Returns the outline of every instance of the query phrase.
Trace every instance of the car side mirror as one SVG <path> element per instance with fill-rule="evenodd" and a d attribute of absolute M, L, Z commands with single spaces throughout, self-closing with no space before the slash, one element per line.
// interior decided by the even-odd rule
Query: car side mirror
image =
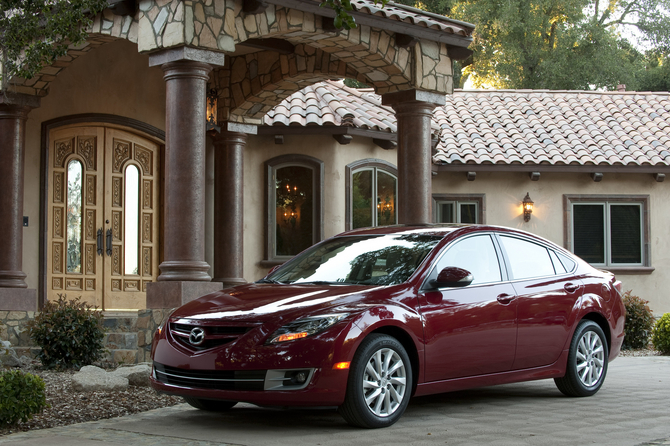
<path fill-rule="evenodd" d="M 431 281 L 431 285 L 436 288 L 447 287 L 464 287 L 469 285 L 474 281 L 474 276 L 468 271 L 462 268 L 450 266 L 441 270 L 438 274 L 437 279 Z"/>

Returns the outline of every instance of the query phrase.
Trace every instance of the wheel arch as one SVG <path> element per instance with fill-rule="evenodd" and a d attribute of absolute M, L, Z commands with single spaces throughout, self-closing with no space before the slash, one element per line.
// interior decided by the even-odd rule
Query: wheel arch
<path fill-rule="evenodd" d="M 410 359 L 412 370 L 412 386 L 411 395 L 414 395 L 418 383 L 420 370 L 420 364 L 418 351 L 412 337 L 404 330 L 398 326 L 386 325 L 375 329 L 370 334 L 375 333 L 384 334 L 392 337 L 398 340 L 405 349 Z"/>
<path fill-rule="evenodd" d="M 582 320 L 590 320 L 598 324 L 603 331 L 605 335 L 608 347 L 608 352 L 611 351 L 612 340 L 611 337 L 611 331 L 607 319 L 602 315 L 596 312 L 591 312 L 583 316 Z"/>

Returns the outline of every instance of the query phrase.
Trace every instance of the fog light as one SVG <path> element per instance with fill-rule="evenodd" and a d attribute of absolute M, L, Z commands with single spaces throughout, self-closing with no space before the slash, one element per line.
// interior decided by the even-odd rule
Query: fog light
<path fill-rule="evenodd" d="M 308 374 L 304 371 L 300 371 L 300 372 L 295 373 L 290 381 L 294 384 L 304 384 L 307 379 Z"/>

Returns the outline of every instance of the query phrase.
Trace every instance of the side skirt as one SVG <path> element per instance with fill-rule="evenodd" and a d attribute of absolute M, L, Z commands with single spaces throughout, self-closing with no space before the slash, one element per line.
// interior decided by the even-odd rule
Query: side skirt
<path fill-rule="evenodd" d="M 564 350 L 556 362 L 549 365 L 535 368 L 496 373 L 471 377 L 458 378 L 447 380 L 424 383 L 419 383 L 413 396 L 419 396 L 457 391 L 466 389 L 518 382 L 552 378 L 560 377 L 564 376 L 568 357 L 568 350 Z"/>

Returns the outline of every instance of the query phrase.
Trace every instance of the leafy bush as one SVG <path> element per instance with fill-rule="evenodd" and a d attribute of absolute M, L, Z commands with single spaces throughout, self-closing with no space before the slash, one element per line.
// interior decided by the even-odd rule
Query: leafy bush
<path fill-rule="evenodd" d="M 656 323 L 652 340 L 654 347 L 661 352 L 665 354 L 670 354 L 670 313 L 665 313 Z"/>
<path fill-rule="evenodd" d="M 40 377 L 17 370 L 0 372 L 0 426 L 5 426 L 14 424 L 20 421 L 28 421 L 33 415 L 41 412 L 47 405 L 45 391 L 45 383 Z"/>
<path fill-rule="evenodd" d="M 101 357 L 104 351 L 103 341 L 104 337 L 103 317 L 101 313 L 78 298 L 71 300 L 66 300 L 66 295 L 59 295 L 59 300 L 47 302 L 42 310 L 29 325 L 31 338 L 42 349 L 37 355 L 45 368 L 76 368 L 93 363 Z"/>
<path fill-rule="evenodd" d="M 626 319 L 624 328 L 625 336 L 622 349 L 632 349 L 647 348 L 649 341 L 649 336 L 651 335 L 654 321 L 653 314 L 648 305 L 648 301 L 631 294 L 631 290 L 624 293 L 623 299 L 626 310 Z"/>

